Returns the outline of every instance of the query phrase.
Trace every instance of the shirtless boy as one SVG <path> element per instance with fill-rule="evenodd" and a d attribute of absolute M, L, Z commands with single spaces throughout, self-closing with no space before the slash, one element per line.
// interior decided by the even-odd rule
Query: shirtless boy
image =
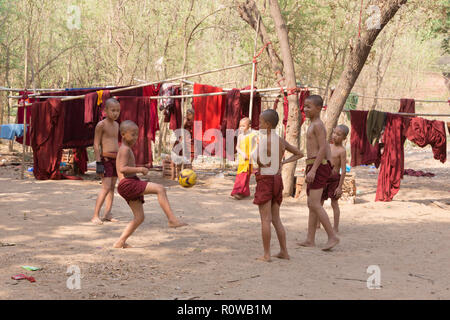
<path fill-rule="evenodd" d="M 113 202 L 115 185 L 117 180 L 116 163 L 116 158 L 119 147 L 118 143 L 119 125 L 116 121 L 120 114 L 120 104 L 116 99 L 110 98 L 105 103 L 105 108 L 106 118 L 98 123 L 95 129 L 94 142 L 94 151 L 96 162 L 96 173 L 102 177 L 102 188 L 99 193 L 95 204 L 94 215 L 90 222 L 100 225 L 105 221 L 117 222 L 117 220 L 112 217 L 111 210 Z M 103 216 L 100 220 L 99 213 L 106 198 L 106 203 Z"/>
<path fill-rule="evenodd" d="M 159 204 L 168 218 L 168 226 L 174 228 L 181 227 L 188 224 L 179 221 L 175 216 L 170 206 L 164 186 L 140 180 L 136 174 L 141 172 L 144 176 L 148 173 L 148 169 L 144 167 L 136 167 L 134 155 L 132 149 L 138 138 L 138 127 L 133 121 L 128 120 L 121 122 L 120 131 L 122 138 L 122 142 L 117 155 L 117 171 L 119 180 L 118 191 L 121 196 L 125 199 L 133 212 L 134 218 L 127 226 L 120 237 L 118 241 L 114 244 L 114 248 L 130 248 L 131 246 L 125 242 L 144 220 L 144 215 L 143 206 L 145 194 L 156 194 L 158 199 Z"/>
<path fill-rule="evenodd" d="M 286 235 L 285 230 L 280 218 L 280 206 L 282 202 L 282 198 L 283 184 L 281 174 L 282 165 L 287 163 L 296 161 L 304 156 L 297 147 L 291 145 L 275 133 L 275 129 L 278 123 L 279 119 L 277 112 L 270 109 L 261 113 L 259 126 L 260 128 L 260 135 L 257 141 L 257 147 L 251 158 L 254 158 L 256 153 L 256 161 L 259 167 L 258 171 L 255 174 L 257 184 L 253 203 L 258 205 L 261 219 L 261 226 L 264 254 L 259 260 L 267 262 L 271 262 L 270 246 L 271 236 L 271 223 L 274 226 L 280 246 L 280 252 L 275 257 L 282 259 L 290 259 L 286 245 Z M 285 151 L 292 153 L 292 157 L 282 161 Z"/>
<path fill-rule="evenodd" d="M 326 140 L 326 130 L 324 125 L 320 118 L 320 113 L 323 106 L 323 101 L 321 97 L 317 95 L 312 95 L 305 99 L 304 109 L 305 114 L 311 121 L 307 131 L 307 147 L 306 172 L 307 194 L 308 196 L 307 201 L 309 210 L 308 231 L 306 240 L 299 245 L 304 246 L 311 247 L 315 246 L 315 237 L 317 221 L 318 219 L 323 226 L 328 236 L 328 242 L 322 250 L 326 251 L 331 249 L 339 243 L 339 239 L 336 235 L 332 227 L 327 214 L 322 205 L 322 194 L 332 171 L 331 162 L 331 152 L 330 147 Z"/>
<path fill-rule="evenodd" d="M 334 224 L 333 229 L 337 234 L 339 231 L 340 210 L 338 201 L 342 194 L 342 187 L 345 179 L 346 169 L 346 150 L 342 144 L 342 143 L 346 138 L 349 132 L 349 128 L 344 125 L 339 125 L 333 130 L 332 139 L 332 143 L 330 144 L 331 154 L 332 173 L 324 189 L 322 196 L 322 203 L 329 198 L 331 199 L 331 204 L 333 211 Z M 320 226 L 319 221 L 317 226 Z"/>

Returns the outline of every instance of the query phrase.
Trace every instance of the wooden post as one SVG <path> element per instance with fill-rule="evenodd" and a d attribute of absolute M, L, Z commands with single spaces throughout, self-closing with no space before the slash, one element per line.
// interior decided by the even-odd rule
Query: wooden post
<path fill-rule="evenodd" d="M 22 163 L 21 168 L 21 176 L 20 174 L 22 181 L 24 178 L 24 174 L 25 160 L 26 148 L 26 144 L 27 122 L 27 106 L 24 100 L 24 120 L 23 147 Z"/>
<path fill-rule="evenodd" d="M 249 110 L 249 114 L 250 124 L 252 120 L 253 98 L 254 80 L 255 76 L 255 72 L 256 62 L 255 60 L 257 41 L 259 30 L 260 20 L 261 16 L 259 14 L 258 17 L 258 23 L 255 34 L 254 45 L 254 52 L 252 66 L 252 71 L 251 86 L 250 99 Z"/>

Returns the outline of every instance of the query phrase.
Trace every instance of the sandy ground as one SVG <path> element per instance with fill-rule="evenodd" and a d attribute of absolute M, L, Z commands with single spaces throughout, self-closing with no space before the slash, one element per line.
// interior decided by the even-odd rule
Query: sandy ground
<path fill-rule="evenodd" d="M 276 260 L 269 264 L 254 260 L 262 254 L 259 214 L 251 199 L 239 201 L 229 198 L 234 177 L 216 178 L 201 174 L 199 183 L 191 189 L 184 189 L 174 182 L 160 179 L 160 173 L 152 172 L 149 179 L 166 185 L 173 210 L 190 226 L 176 230 L 167 228 L 167 221 L 154 196 L 146 196 L 144 207 L 146 219 L 129 241 L 136 248 L 123 250 L 110 248 L 132 216 L 126 203 L 116 192 L 113 213 L 121 222 L 96 226 L 89 223 L 100 184 L 94 179 L 79 181 L 37 181 L 31 177 L 21 181 L 13 167 L 0 167 L 0 241 L 17 245 L 0 247 L 0 299 L 450 299 L 450 210 L 444 204 L 450 205 L 450 163 L 443 164 L 433 159 L 430 148 L 409 150 L 406 154 L 406 168 L 429 171 L 437 175 L 433 178 L 404 177 L 400 191 L 392 203 L 374 203 L 377 177 L 368 167 L 355 168 L 358 193 L 356 204 L 341 203 L 341 244 L 328 254 L 319 249 L 326 241 L 326 235 L 322 228 L 317 235 L 318 248 L 301 248 L 296 243 L 306 237 L 308 211 L 304 199 L 285 199 L 281 208 L 282 219 L 286 228 L 290 261 Z M 67 268 L 72 265 L 79 266 L 81 273 L 81 290 L 67 289 Z M 366 272 L 369 265 L 378 265 L 381 272 L 381 289 L 368 290 L 366 281 L 370 275 Z M 35 276 L 36 283 L 12 280 L 11 276 L 20 273 Z M 21 269 L 23 265 L 42 267 L 41 271 L 32 272 Z M 274 254 L 279 250 L 274 231 L 272 237 L 272 250 Z M 432 201 L 438 201 L 444 208 L 434 205 Z M 252 178 L 251 189 L 253 195 L 255 183 Z M 328 206 L 327 210 L 332 217 L 332 210 Z"/>

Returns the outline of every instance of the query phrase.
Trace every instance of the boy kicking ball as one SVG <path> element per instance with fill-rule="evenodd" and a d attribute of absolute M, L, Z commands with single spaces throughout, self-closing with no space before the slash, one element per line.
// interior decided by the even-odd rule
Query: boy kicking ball
<path fill-rule="evenodd" d="M 136 174 L 141 172 L 144 176 L 148 173 L 148 169 L 144 167 L 136 167 L 135 162 L 135 158 L 132 149 L 138 138 L 138 127 L 133 121 L 127 120 L 121 123 L 120 128 L 120 133 L 122 137 L 122 144 L 118 151 L 116 163 L 119 181 L 118 190 L 119 194 L 126 200 L 132 211 L 134 216 L 133 220 L 129 223 L 123 232 L 118 241 L 114 244 L 113 248 L 130 248 L 131 246 L 125 242 L 144 220 L 144 215 L 143 206 L 145 194 L 157 194 L 159 204 L 168 218 L 168 226 L 174 228 L 185 226 L 188 224 L 179 221 L 175 216 L 170 206 L 164 186 L 140 180 Z"/>

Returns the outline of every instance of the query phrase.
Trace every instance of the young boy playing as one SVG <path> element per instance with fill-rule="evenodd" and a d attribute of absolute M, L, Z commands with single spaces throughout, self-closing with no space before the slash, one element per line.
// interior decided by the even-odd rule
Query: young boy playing
<path fill-rule="evenodd" d="M 131 246 L 125 242 L 144 220 L 144 215 L 143 206 L 145 194 L 157 194 L 159 204 L 168 218 L 168 226 L 174 228 L 181 227 L 188 224 L 179 221 L 173 213 L 168 200 L 165 188 L 161 185 L 140 180 L 136 174 L 141 172 L 144 176 L 148 173 L 148 169 L 144 167 L 136 167 L 135 162 L 135 158 L 132 149 L 138 138 L 138 127 L 133 121 L 128 120 L 121 122 L 120 131 L 122 138 L 122 142 L 117 155 L 117 171 L 119 180 L 118 191 L 121 196 L 125 199 L 133 212 L 134 218 L 127 226 L 120 237 L 118 241 L 114 244 L 113 248 L 130 248 Z"/>
<path fill-rule="evenodd" d="M 94 139 L 94 151 L 96 162 L 96 173 L 102 177 L 102 188 L 99 193 L 97 198 L 93 217 L 91 220 L 92 223 L 99 225 L 103 224 L 103 221 L 118 222 L 112 217 L 111 210 L 113 202 L 115 185 L 117 180 L 116 163 L 116 157 L 119 147 L 118 143 L 119 125 L 116 121 L 120 114 L 120 104 L 116 99 L 110 98 L 105 103 L 105 108 L 106 118 L 96 125 Z M 106 198 L 106 203 L 103 216 L 100 220 L 99 213 Z"/>
<path fill-rule="evenodd" d="M 339 232 L 339 225 L 340 211 L 338 201 L 342 194 L 342 187 L 345 179 L 346 171 L 346 151 L 342 143 L 346 138 L 349 132 L 349 128 L 344 125 L 339 125 L 333 130 L 332 137 L 332 143 L 330 143 L 332 172 L 323 191 L 322 198 L 322 203 L 329 198 L 331 199 L 331 204 L 334 215 L 334 223 L 333 228 L 336 234 Z M 318 220 L 318 226 L 320 226 L 320 222 Z"/>
<path fill-rule="evenodd" d="M 323 101 L 321 97 L 317 95 L 312 95 L 305 99 L 304 109 L 306 117 L 312 120 L 307 131 L 307 153 L 306 166 L 307 200 L 309 210 L 308 231 L 306 240 L 298 245 L 309 247 L 315 246 L 315 236 L 317 220 L 323 225 L 328 236 L 328 242 L 322 250 L 326 251 L 331 249 L 339 243 L 339 239 L 336 235 L 332 227 L 327 214 L 322 205 L 322 197 L 323 191 L 331 174 L 332 170 L 330 161 L 331 157 L 331 152 L 330 147 L 326 140 L 326 130 L 324 125 L 320 118 L 320 113 L 323 106 Z"/>
<path fill-rule="evenodd" d="M 237 145 L 236 149 L 239 157 L 238 168 L 236 177 L 234 187 L 232 191 L 231 196 L 238 200 L 240 200 L 246 197 L 250 196 L 250 191 L 249 184 L 252 171 L 252 165 L 249 160 L 252 147 L 256 145 L 256 135 L 251 132 L 250 125 L 250 119 L 246 117 L 240 120 L 239 129 L 240 132 L 237 141 Z"/>
<path fill-rule="evenodd" d="M 271 236 L 271 223 L 275 228 L 280 247 L 280 252 L 275 257 L 282 259 L 290 259 L 286 245 L 286 235 L 285 230 L 280 218 L 280 206 L 282 202 L 282 196 L 283 184 L 281 174 L 281 169 L 284 164 L 295 161 L 303 157 L 302 152 L 296 147 L 289 144 L 275 133 L 275 129 L 279 121 L 278 115 L 276 111 L 269 109 L 261 113 L 260 118 L 260 136 L 257 140 L 257 147 L 251 158 L 257 153 L 257 161 L 259 168 L 255 175 L 257 184 L 254 201 L 253 203 L 258 205 L 261 219 L 261 226 L 264 254 L 259 260 L 267 262 L 271 262 L 270 246 Z M 290 158 L 282 161 L 285 150 L 293 154 Z M 270 161 L 265 160 L 260 157 L 266 158 L 270 158 Z M 273 164 L 272 160 L 276 161 Z"/>

